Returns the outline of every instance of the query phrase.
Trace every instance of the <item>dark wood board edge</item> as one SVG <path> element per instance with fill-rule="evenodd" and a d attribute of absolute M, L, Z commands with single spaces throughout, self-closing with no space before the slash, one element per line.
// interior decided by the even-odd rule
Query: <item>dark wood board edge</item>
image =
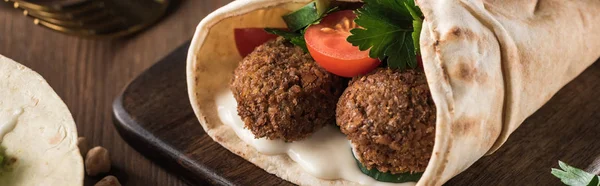
<path fill-rule="evenodd" d="M 204 183 L 206 179 L 199 179 L 189 180 L 194 177 L 193 173 L 187 169 L 182 169 L 178 166 L 174 166 L 176 163 L 186 168 L 185 164 L 191 162 L 185 155 L 176 153 L 167 153 L 170 152 L 174 152 L 174 150 L 168 151 L 163 151 L 165 148 L 172 149 L 169 145 L 160 140 L 143 128 L 136 124 L 136 122 L 127 114 L 122 105 L 122 96 L 120 96 L 113 102 L 113 123 L 115 123 L 115 127 L 120 136 L 133 148 L 141 154 L 171 172 L 175 172 L 176 169 L 178 173 L 177 176 L 189 184 L 196 183 Z M 141 145 L 148 141 L 153 142 Z"/>
<path fill-rule="evenodd" d="M 141 154 L 172 173 L 177 173 L 177 177 L 181 178 L 189 184 L 198 184 L 203 185 L 207 184 L 216 185 L 235 185 L 224 178 L 216 174 L 212 174 L 211 170 L 200 164 L 196 164 L 194 161 L 184 154 L 180 153 L 172 147 L 149 132 L 134 120 L 124 107 L 123 102 L 123 93 L 129 89 L 131 84 L 136 83 L 136 81 L 140 81 L 141 77 L 150 75 L 153 71 L 160 71 L 165 64 L 175 60 L 179 60 L 183 55 L 184 61 L 188 50 L 191 40 L 176 49 L 167 56 L 146 70 L 135 79 L 130 82 L 114 101 L 112 106 L 113 110 L 113 123 L 120 136 L 133 148 Z M 201 172 L 204 177 L 198 177 L 193 171 Z"/>

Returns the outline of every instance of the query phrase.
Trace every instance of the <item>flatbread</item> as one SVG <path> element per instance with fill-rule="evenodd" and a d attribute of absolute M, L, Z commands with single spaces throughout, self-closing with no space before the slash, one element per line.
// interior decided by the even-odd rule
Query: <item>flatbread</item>
<path fill-rule="evenodd" d="M 417 2 L 425 16 L 420 42 L 425 71 L 437 110 L 436 133 L 435 144 L 431 159 L 423 176 L 417 185 L 440 185 L 466 169 L 483 156 L 494 152 L 523 121 L 545 103 L 562 87 L 595 61 L 600 55 L 600 34 L 594 34 L 600 27 L 600 15 L 591 12 L 600 12 L 600 1 L 589 0 L 575 1 L 551 0 L 528 1 L 510 0 L 421 0 Z M 234 70 L 241 59 L 236 49 L 233 33 L 234 28 L 263 27 L 285 27 L 284 22 L 279 18 L 305 4 L 310 0 L 239 0 L 217 10 L 202 20 L 198 26 L 188 53 L 187 74 L 188 91 L 192 107 L 207 134 L 230 151 L 251 162 L 272 174 L 299 185 L 352 185 L 357 183 L 341 180 L 325 180 L 316 178 L 306 173 L 286 155 L 269 156 L 261 154 L 238 138 L 232 129 L 220 121 L 215 104 L 216 95 L 227 89 Z"/>
<path fill-rule="evenodd" d="M 72 186 L 83 185 L 84 173 L 83 161 L 77 146 L 77 132 L 75 124 L 69 110 L 59 97 L 39 74 L 12 60 L 0 55 L 0 115 L 3 123 L 8 119 L 15 119 L 14 129 L 5 135 L 0 146 L 6 150 L 6 156 L 15 158 L 14 165 L 10 166 L 10 170 L 0 172 L 0 185 L 23 186 Z"/>
<path fill-rule="evenodd" d="M 443 0 L 432 1 L 421 0 L 416 2 L 421 8 L 426 18 L 421 35 L 421 48 L 425 71 L 437 111 L 436 137 L 433 155 L 419 185 L 440 185 L 467 168 L 484 155 L 492 153 L 500 147 L 520 124 L 550 99 L 555 93 L 589 66 L 600 56 L 600 15 L 590 12 L 600 12 L 600 1 L 592 0 L 569 1 L 555 0 L 524 1 L 516 0 L 465 0 L 461 1 Z"/>

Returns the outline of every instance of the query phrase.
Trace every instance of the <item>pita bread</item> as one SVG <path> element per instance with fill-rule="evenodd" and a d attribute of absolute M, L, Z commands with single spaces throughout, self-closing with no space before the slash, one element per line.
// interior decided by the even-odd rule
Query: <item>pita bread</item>
<path fill-rule="evenodd" d="M 70 186 L 83 185 L 84 174 L 83 169 L 83 161 L 77 146 L 77 132 L 75 124 L 69 110 L 60 98 L 40 75 L 20 64 L 0 55 L 0 123 L 6 125 L 7 120 L 13 120 L 15 125 L 13 129 L 5 135 L 1 142 L 1 147 L 5 149 L 6 157 L 15 158 L 15 162 L 8 170 L 0 172 L 0 185 L 23 186 Z"/>
<path fill-rule="evenodd" d="M 493 152 L 503 144 L 511 133 L 529 116 L 543 105 L 562 87 L 595 61 L 600 56 L 600 34 L 594 34 L 600 27 L 600 16 L 589 12 L 600 12 L 600 2 L 592 0 L 576 1 L 549 0 L 529 1 L 506 0 L 417 0 L 425 18 L 420 43 L 425 71 L 437 110 L 436 133 L 434 151 L 425 173 L 417 185 L 440 185 L 466 169 L 483 156 Z M 280 17 L 311 1 L 309 0 L 240 0 L 218 9 L 201 21 L 198 26 L 188 53 L 187 80 L 191 104 L 204 129 L 214 140 L 233 152 L 272 174 L 299 185 L 351 185 L 356 183 L 343 180 L 322 180 L 307 174 L 286 155 L 269 156 L 261 154 L 238 138 L 232 129 L 220 122 L 215 104 L 216 94 L 227 89 L 233 71 L 241 59 L 236 50 L 233 32 L 233 28 L 264 27 L 285 27 Z"/>
<path fill-rule="evenodd" d="M 421 47 L 425 71 L 437 110 L 437 123 L 434 153 L 419 185 L 440 185 L 467 168 L 484 155 L 492 153 L 500 147 L 520 124 L 550 99 L 555 93 L 589 66 L 600 56 L 600 34 L 596 34 L 600 27 L 600 15 L 588 12 L 600 12 L 600 1 L 589 0 L 575 1 L 551 0 L 528 1 L 510 0 L 465 0 L 461 1 L 441 0 L 434 1 L 420 0 L 418 4 L 421 8 L 426 18 L 421 36 Z"/>

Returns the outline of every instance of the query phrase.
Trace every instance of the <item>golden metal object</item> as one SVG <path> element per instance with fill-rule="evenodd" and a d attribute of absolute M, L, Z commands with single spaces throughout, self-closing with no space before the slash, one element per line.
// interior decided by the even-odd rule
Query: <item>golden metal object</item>
<path fill-rule="evenodd" d="M 150 26 L 161 18 L 165 13 L 169 4 L 169 0 L 69 0 L 54 4 L 48 3 L 39 4 L 33 3 L 29 0 L 4 0 L 5 2 L 12 3 L 15 8 L 22 9 L 24 15 L 34 19 L 34 24 L 54 30 L 62 33 L 84 37 L 98 38 L 117 37 L 128 35 L 139 31 Z"/>

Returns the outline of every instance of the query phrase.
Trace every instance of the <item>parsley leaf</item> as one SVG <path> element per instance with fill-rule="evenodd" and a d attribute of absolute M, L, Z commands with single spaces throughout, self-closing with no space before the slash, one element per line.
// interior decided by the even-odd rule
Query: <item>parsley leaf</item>
<path fill-rule="evenodd" d="M 592 174 L 571 166 L 559 160 L 559 165 L 562 170 L 553 168 L 552 169 L 551 173 L 562 181 L 564 184 L 572 186 L 600 186 L 599 182 L 600 178 L 599 176 Z"/>
<path fill-rule="evenodd" d="M 350 31 L 352 35 L 347 38 L 347 41 L 358 47 L 362 51 L 370 49 L 369 56 L 372 58 L 379 58 L 381 61 L 387 59 L 387 63 L 390 68 L 406 69 L 407 67 L 414 68 L 418 65 L 416 57 L 419 51 L 419 38 L 422 22 L 422 14 L 414 2 L 414 0 L 364 0 L 365 5 L 356 11 L 357 17 L 354 21 L 363 28 L 357 28 Z"/>
<path fill-rule="evenodd" d="M 414 3 L 412 6 L 408 4 L 405 1 L 405 6 L 409 12 L 413 19 L 413 26 L 414 32 L 413 30 L 412 35 L 414 46 L 417 52 L 415 53 L 419 54 L 420 53 L 419 42 L 420 33 L 422 29 L 423 20 L 421 18 L 422 14 L 418 8 L 416 9 L 411 8 L 414 7 Z"/>

